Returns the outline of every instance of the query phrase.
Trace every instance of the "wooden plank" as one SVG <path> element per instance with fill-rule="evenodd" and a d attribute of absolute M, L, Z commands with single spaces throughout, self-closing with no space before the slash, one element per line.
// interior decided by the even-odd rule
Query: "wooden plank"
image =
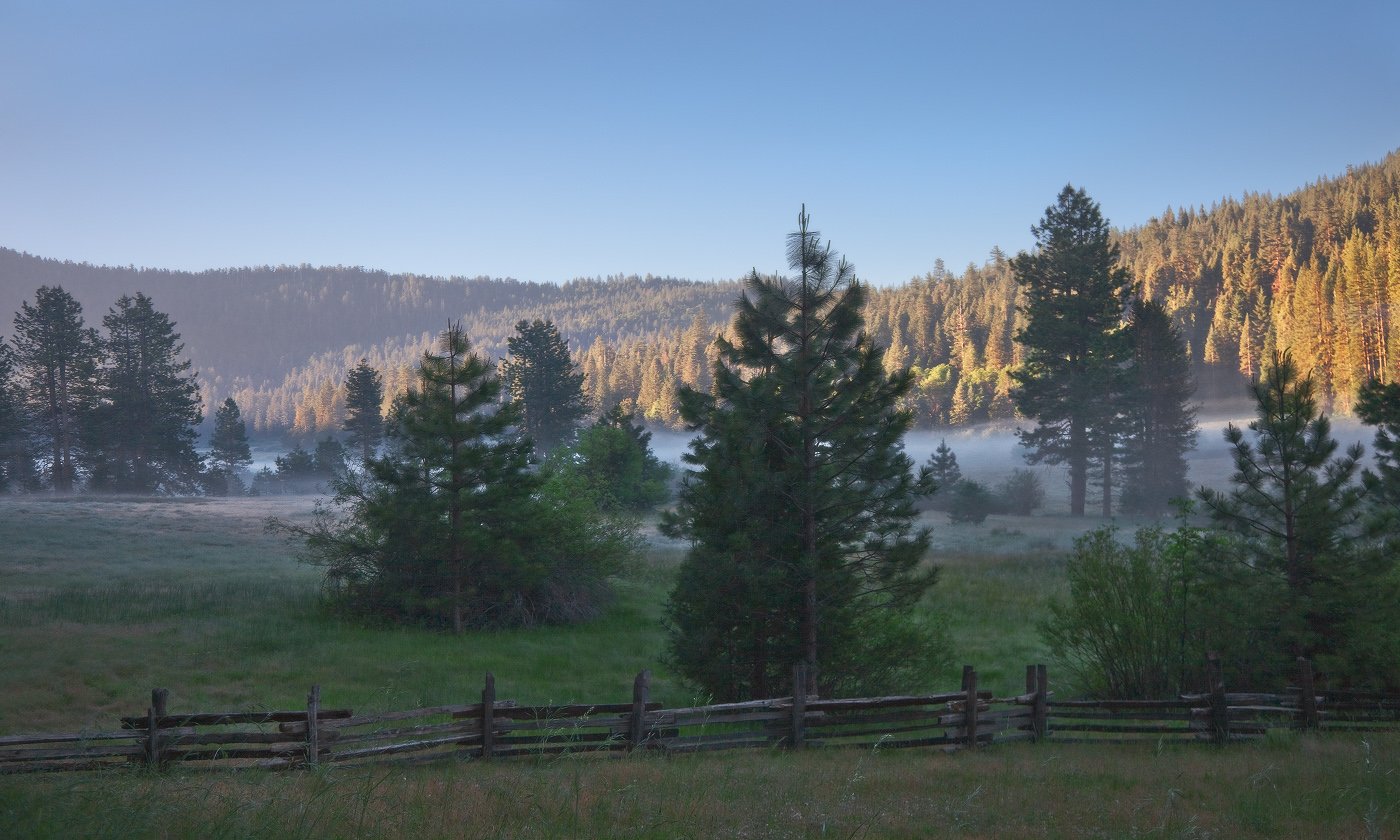
<path fill-rule="evenodd" d="M 86 748 L 76 747 L 64 747 L 6 750 L 0 753 L 0 763 L 11 763 L 46 759 L 50 760 L 141 756 L 146 754 L 147 747 L 144 743 L 128 745 L 110 745 Z"/>
<path fill-rule="evenodd" d="M 596 733 L 580 733 L 571 735 L 540 735 L 524 737 L 518 736 L 509 736 L 497 737 L 494 742 L 498 745 L 513 745 L 573 743 L 581 744 L 602 743 L 616 741 L 626 743 L 626 737 L 620 734 Z"/>
<path fill-rule="evenodd" d="M 1173 713 L 1166 711 L 1125 711 L 1065 710 L 1051 713 L 1049 717 L 1056 721 L 1101 720 L 1111 721 L 1120 720 L 1148 720 L 1171 721 L 1178 720 L 1185 721 L 1194 718 L 1188 711 Z"/>
<path fill-rule="evenodd" d="M 861 698 L 814 700 L 807 701 L 807 711 L 838 711 L 852 709 L 879 708 L 895 708 L 905 706 L 917 706 L 940 705 L 952 702 L 961 702 L 966 700 L 966 692 L 923 695 L 891 696 L 874 698 Z M 993 699 L 992 692 L 983 692 L 978 695 L 980 700 L 989 701 Z"/>
<path fill-rule="evenodd" d="M 790 710 L 770 710 L 727 713 L 720 715 L 689 711 L 673 714 L 668 711 L 658 714 L 653 721 L 653 725 L 690 726 L 720 726 L 760 722 L 787 721 L 790 715 Z"/>
<path fill-rule="evenodd" d="M 557 719 L 579 717 L 600 714 L 632 713 L 632 703 L 614 703 L 612 704 L 573 704 L 554 706 L 497 706 L 494 716 L 515 719 Z M 657 711 L 663 707 L 659 702 L 647 702 L 646 707 L 647 711 Z"/>
<path fill-rule="evenodd" d="M 491 672 L 487 672 L 481 697 L 480 712 L 480 728 L 481 734 L 479 754 L 483 760 L 490 760 L 493 756 L 495 747 L 494 742 L 496 731 L 495 721 L 496 705 L 496 693 L 494 676 Z"/>
<path fill-rule="evenodd" d="M 180 715 L 168 715 L 156 718 L 156 726 L 162 730 L 179 727 L 242 724 L 263 724 L 285 722 L 299 722 L 304 725 L 306 714 L 305 710 L 293 711 L 204 713 Z M 148 724 L 147 716 L 120 717 L 122 728 L 145 730 Z M 350 718 L 353 711 L 346 709 L 321 709 L 318 716 L 323 719 L 337 719 Z"/>
<path fill-rule="evenodd" d="M 338 750 L 332 753 L 328 760 L 332 762 L 340 762 L 367 756 L 380 755 L 387 755 L 459 745 L 462 740 L 459 736 L 446 736 L 385 745 L 347 750 Z"/>
<path fill-rule="evenodd" d="M 1126 725 L 1104 724 L 1062 724 L 1056 723 L 1055 731 L 1085 732 L 1161 734 L 1166 733 L 1185 733 L 1193 731 L 1187 727 L 1179 726 Z"/>
<path fill-rule="evenodd" d="M 554 755 L 583 754 L 579 749 L 566 746 L 549 746 L 536 749 L 526 748 L 513 748 L 496 751 L 496 757 L 538 757 Z M 602 746 L 586 751 L 593 753 L 600 753 L 627 752 L 628 746 L 624 740 Z"/>
<path fill-rule="evenodd" d="M 423 717 L 450 716 L 455 719 L 477 720 L 480 716 L 481 704 L 439 706 L 409 710 L 362 714 L 340 719 L 326 720 L 327 710 L 321 712 L 321 729 L 343 727 L 348 727 L 400 721 Z M 301 720 L 285 723 L 278 726 L 283 732 L 305 732 L 304 713 Z M 516 700 L 498 700 L 495 705 L 497 710 L 516 707 Z"/>
<path fill-rule="evenodd" d="M 305 752 L 305 743 L 297 742 L 287 746 L 267 746 L 260 748 L 238 748 L 228 749 L 220 748 L 174 749 L 164 752 L 168 761 L 215 761 L 239 759 L 272 758 L 293 758 L 299 761 L 304 760 Z"/>
<path fill-rule="evenodd" d="M 124 765 L 125 761 L 119 763 L 105 760 L 83 760 L 79 761 L 38 761 L 0 764 L 0 775 L 23 774 L 43 772 L 70 772 L 105 771 Z"/>
<path fill-rule="evenodd" d="M 307 764 L 313 766 L 318 765 L 320 750 L 319 734 L 320 690 L 319 684 L 313 684 L 307 698 L 306 721 L 306 740 L 305 744 Z"/>
<path fill-rule="evenodd" d="M 1047 700 L 1047 707 L 1052 710 L 1081 708 L 1089 709 L 1167 709 L 1188 708 L 1200 704 L 1184 699 L 1172 700 Z"/>
<path fill-rule="evenodd" d="M 650 670 L 645 669 L 636 675 L 633 686 L 633 698 L 629 714 L 629 720 L 627 730 L 627 741 L 630 748 L 635 749 L 641 745 L 645 737 L 646 727 L 645 719 L 649 700 L 649 691 L 651 674 Z"/>
<path fill-rule="evenodd" d="M 141 730 L 127 730 L 115 732 L 65 733 L 42 734 L 43 733 L 0 736 L 0 750 L 12 746 L 23 746 L 31 744 L 52 743 L 78 743 L 115 740 L 144 741 L 144 735 L 140 734 Z M 193 734 L 197 731 L 193 727 L 173 730 L 163 730 L 163 734 Z"/>
<path fill-rule="evenodd" d="M 305 744 L 304 740 L 285 733 L 269 732 L 220 732 L 208 734 L 197 734 L 178 736 L 165 736 L 162 730 L 162 745 L 169 746 L 212 745 L 223 744 Z"/>
<path fill-rule="evenodd" d="M 479 723 L 475 721 L 462 720 L 450 722 L 359 731 L 340 729 L 326 731 L 323 727 L 322 740 L 329 738 L 340 743 L 347 743 L 362 740 L 381 740 L 388 738 L 450 733 L 479 734 Z"/>

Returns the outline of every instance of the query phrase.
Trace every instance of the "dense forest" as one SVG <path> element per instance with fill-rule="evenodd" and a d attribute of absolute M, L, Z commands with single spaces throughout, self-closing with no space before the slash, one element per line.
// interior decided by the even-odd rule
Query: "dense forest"
<path fill-rule="evenodd" d="M 676 385 L 707 388 L 715 335 L 725 329 L 739 284 L 634 276 L 576 280 L 559 285 L 484 278 L 439 279 L 342 267 L 258 267 L 190 273 L 74 264 L 0 249 L 0 312 L 14 312 L 39 285 L 63 286 L 97 319 L 116 295 L 145 293 L 178 324 L 198 377 L 206 408 L 234 396 L 254 431 L 304 436 L 339 428 L 346 374 L 362 357 L 383 373 L 387 400 L 402 387 L 421 354 L 449 321 L 459 319 L 478 352 L 500 359 L 517 321 L 543 317 L 554 321 L 584 371 L 586 393 L 596 409 L 622 401 L 658 424 L 677 424 Z M 1392 311 L 1400 302 L 1400 155 L 1399 151 L 1377 164 L 1356 167 L 1282 197 L 1253 193 L 1205 208 L 1168 209 L 1159 217 L 1116 234 L 1122 258 L 1144 297 L 1158 300 L 1186 337 L 1201 397 L 1236 396 L 1274 349 L 1287 349 L 1313 371 L 1328 405 L 1347 412 L 1361 383 L 1374 376 L 1388 382 L 1400 378 L 1400 330 Z M 887 366 L 913 366 L 916 385 L 905 398 L 920 425 L 954 425 L 1014 417 L 1010 369 L 1019 364 L 1017 292 L 1007 255 L 994 248 L 985 262 L 955 273 L 938 262 L 926 275 L 900 286 L 873 290 L 864 317 L 876 340 L 889 346 Z"/>

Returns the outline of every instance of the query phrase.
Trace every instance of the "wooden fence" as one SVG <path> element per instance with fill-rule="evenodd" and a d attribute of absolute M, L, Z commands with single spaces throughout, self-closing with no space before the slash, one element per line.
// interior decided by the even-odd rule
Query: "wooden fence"
<path fill-rule="evenodd" d="M 168 712 L 168 691 L 156 689 L 146 714 L 122 718 L 118 731 L 0 737 L 0 773 L 96 769 L 133 764 L 156 768 L 192 762 L 192 766 L 285 769 L 325 765 L 545 756 L 573 753 L 688 752 L 746 748 L 853 747 L 971 749 L 1018 740 L 1105 743 L 1229 742 L 1261 737 L 1271 729 L 1341 731 L 1400 730 L 1400 695 L 1313 691 L 1309 664 L 1300 660 L 1299 686 L 1276 694 L 1226 693 L 1217 663 L 1212 663 L 1210 691 L 1166 700 L 1057 700 L 1051 695 L 1045 665 L 1027 667 L 1025 694 L 1000 699 L 978 689 L 976 671 L 966 666 L 960 691 L 935 694 L 826 700 L 801 694 L 766 700 L 664 709 L 649 700 L 650 671 L 636 675 L 631 703 L 527 706 L 496 698 L 494 677 L 488 673 L 479 703 L 357 715 L 349 709 L 323 708 L 319 688 L 313 685 L 304 710 L 176 714 Z M 806 685 L 800 667 L 793 670 L 794 686 Z"/>

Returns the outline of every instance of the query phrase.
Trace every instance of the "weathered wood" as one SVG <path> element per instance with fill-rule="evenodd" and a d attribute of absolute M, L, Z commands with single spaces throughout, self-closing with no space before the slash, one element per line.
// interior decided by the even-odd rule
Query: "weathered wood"
<path fill-rule="evenodd" d="M 388 755 L 446 747 L 454 747 L 460 745 L 462 740 L 460 736 L 449 735 L 443 737 L 431 738 L 385 745 L 346 750 L 338 750 L 331 754 L 327 761 L 340 762 L 375 755 Z"/>
<path fill-rule="evenodd" d="M 1227 701 L 1221 666 L 1218 654 L 1212 652 L 1207 654 L 1207 671 L 1209 686 L 1212 734 L 1215 742 L 1222 745 L 1230 740 L 1230 724 Z"/>
<path fill-rule="evenodd" d="M 1050 698 L 1047 667 L 1043 664 L 1036 664 L 1036 696 L 1033 706 L 1033 712 L 1032 731 L 1036 741 L 1046 738 L 1050 731 L 1048 718 Z"/>
<path fill-rule="evenodd" d="M 47 743 L 79 743 L 112 740 L 125 740 L 144 743 L 145 737 L 140 730 L 132 731 L 78 733 L 53 733 L 19 734 L 7 736 L 0 736 L 0 750 L 13 746 Z M 175 730 L 165 729 L 165 734 L 192 734 L 196 731 L 193 727 Z"/>
<path fill-rule="evenodd" d="M 132 744 L 128 745 L 109 745 L 97 747 L 62 747 L 6 750 L 0 753 L 0 763 L 8 763 L 46 759 L 52 760 L 93 758 L 145 756 L 148 748 L 145 744 Z"/>
<path fill-rule="evenodd" d="M 495 716 L 516 719 L 528 718 L 543 719 L 557 719 L 608 714 L 631 714 L 633 707 L 631 703 L 597 704 L 568 704 L 556 706 L 519 706 L 512 702 L 507 706 L 501 703 L 496 704 Z M 646 712 L 661 710 L 660 702 L 646 702 Z"/>
<path fill-rule="evenodd" d="M 271 758 L 291 758 L 302 764 L 305 764 L 305 743 L 299 741 L 285 746 L 267 746 L 260 748 L 223 748 L 171 749 L 166 752 L 167 760 L 184 762 L 193 761 L 214 761 Z"/>
<path fill-rule="evenodd" d="M 401 711 L 361 714 L 332 719 L 327 719 L 332 712 L 323 708 L 320 715 L 322 729 L 358 726 L 407 720 L 423 717 L 450 716 L 454 719 L 466 719 L 479 722 L 481 708 L 479 704 L 462 705 L 456 704 Z M 279 724 L 280 731 L 301 733 L 305 731 L 304 713 L 299 720 Z M 505 700 L 496 702 L 498 713 L 504 707 L 516 707 L 516 701 Z"/>
<path fill-rule="evenodd" d="M 651 673 L 650 669 L 645 669 L 634 677 L 633 692 L 633 698 L 629 714 L 627 743 L 629 751 L 642 747 L 646 734 L 646 716 L 649 694 Z"/>
<path fill-rule="evenodd" d="M 1209 695 L 1203 695 L 1194 702 L 1188 699 L 1142 700 L 1052 700 L 1046 702 L 1050 710 L 1079 708 L 1088 709 L 1179 709 L 1191 708 Z"/>
<path fill-rule="evenodd" d="M 520 748 L 498 749 L 495 755 L 499 757 L 540 757 L 554 755 L 567 755 L 592 753 L 603 754 L 626 752 L 628 747 L 625 741 L 620 740 L 582 751 L 579 747 L 566 746 L 545 746 L 537 748 Z"/>
<path fill-rule="evenodd" d="M 807 675 L 805 662 L 798 662 L 792 668 L 792 702 L 790 718 L 790 728 L 788 745 L 791 749 L 800 750 L 805 747 L 805 730 L 807 703 Z"/>
<path fill-rule="evenodd" d="M 480 718 L 481 740 L 479 756 L 484 760 L 492 758 L 494 752 L 496 697 L 495 681 L 492 673 L 488 672 L 485 677 L 485 682 L 482 695 Z"/>
<path fill-rule="evenodd" d="M 305 743 L 306 757 L 306 763 L 314 768 L 319 762 L 320 747 L 319 736 L 320 688 L 319 684 L 313 684 L 307 697 L 306 718 L 306 739 Z"/>
<path fill-rule="evenodd" d="M 46 772 L 76 772 L 109 770 L 119 765 L 113 761 L 99 760 L 64 761 L 46 760 L 0 764 L 0 775 L 22 774 Z"/>
<path fill-rule="evenodd" d="M 181 727 L 243 724 L 264 724 L 286 722 L 296 722 L 304 724 L 306 716 L 305 710 L 292 711 L 205 713 L 181 715 L 169 715 L 156 718 L 156 725 L 160 730 Z M 142 730 L 147 728 L 149 720 L 147 715 L 136 717 L 121 717 L 122 728 Z M 320 709 L 319 719 L 351 717 L 353 711 L 346 709 Z"/>
<path fill-rule="evenodd" d="M 954 693 L 892 696 L 869 698 L 829 699 L 809 699 L 806 704 L 807 711 L 838 711 L 871 708 L 894 708 L 906 706 L 920 706 L 937 705 L 966 700 L 965 690 Z M 992 692 L 985 692 L 979 695 L 979 699 L 988 701 L 994 698 Z"/>
<path fill-rule="evenodd" d="M 968 749 L 975 750 L 978 743 L 977 731 L 978 727 L 978 714 L 979 708 L 977 689 L 977 677 L 975 669 L 970 665 L 965 665 L 963 671 L 963 687 L 966 694 L 964 709 L 964 731 L 966 735 L 966 745 Z"/>
<path fill-rule="evenodd" d="M 1082 724 L 1072 724 L 1056 723 L 1056 731 L 1119 733 L 1141 733 L 1145 734 L 1178 733 L 1187 733 L 1193 731 L 1186 725 L 1171 726 L 1163 725 L 1156 726 L 1145 724 L 1112 724 L 1104 723 Z"/>
<path fill-rule="evenodd" d="M 148 707 L 146 732 L 145 757 L 146 766 L 151 769 L 157 769 L 161 760 L 159 719 L 155 712 L 154 706 Z"/>
<path fill-rule="evenodd" d="M 589 744 L 608 743 L 628 743 L 623 735 L 601 732 L 588 732 L 584 733 L 558 734 L 543 734 L 524 736 L 500 736 L 495 739 L 495 743 L 498 747 L 505 746 L 518 746 L 534 744 L 538 745 L 576 743 L 582 748 L 587 748 Z"/>
<path fill-rule="evenodd" d="M 737 712 L 714 715 L 699 711 L 692 711 L 673 714 L 669 712 L 661 712 L 655 720 L 654 725 L 693 726 L 723 726 L 727 725 L 790 720 L 791 712 L 790 707 L 785 710 L 757 710 L 745 712 Z"/>
<path fill-rule="evenodd" d="M 202 745 L 229 744 L 270 744 L 305 745 L 306 741 L 291 734 L 276 732 L 222 732 L 174 736 L 168 735 L 166 730 L 162 730 L 162 747 Z M 322 740 L 327 740 L 326 733 L 322 733 Z"/>
<path fill-rule="evenodd" d="M 1312 664 L 1306 657 L 1298 657 L 1297 662 L 1299 673 L 1299 704 L 1302 711 L 1304 728 L 1312 730 L 1319 728 L 1320 719 L 1318 715 L 1318 711 Z"/>

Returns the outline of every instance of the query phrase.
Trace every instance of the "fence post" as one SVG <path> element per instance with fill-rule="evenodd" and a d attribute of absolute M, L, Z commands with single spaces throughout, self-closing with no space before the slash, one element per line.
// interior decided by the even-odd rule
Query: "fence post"
<path fill-rule="evenodd" d="M 319 764 L 319 725 L 320 699 L 320 685 L 316 684 L 311 686 L 307 699 L 306 724 L 306 763 L 313 768 Z"/>
<path fill-rule="evenodd" d="M 972 665 L 964 665 L 962 681 L 965 694 L 964 725 L 967 741 L 967 748 L 974 751 L 977 746 L 978 705 L 977 690 L 977 675 Z"/>
<path fill-rule="evenodd" d="M 1304 729 L 1315 730 L 1320 727 L 1320 718 L 1317 707 L 1315 683 L 1312 663 L 1305 657 L 1298 657 L 1297 662 L 1299 672 L 1300 700 L 1300 707 L 1304 720 Z"/>
<path fill-rule="evenodd" d="M 1210 651 L 1207 655 L 1207 674 L 1209 686 L 1210 717 L 1213 741 L 1221 746 L 1229 741 L 1229 726 L 1228 707 L 1221 665 L 1218 654 Z"/>
<path fill-rule="evenodd" d="M 651 672 L 648 668 L 637 674 L 634 680 L 632 706 L 629 722 L 628 751 L 637 749 L 642 746 L 646 731 L 645 720 L 646 708 L 649 698 L 649 687 Z"/>
<path fill-rule="evenodd" d="M 496 696 L 494 676 L 491 672 L 487 672 L 481 698 L 481 759 L 491 759 L 494 753 L 494 708 Z"/>
<path fill-rule="evenodd" d="M 805 745 L 805 719 L 807 695 L 807 678 L 805 662 L 800 661 L 793 666 L 792 685 L 791 728 L 790 749 L 803 749 Z"/>
<path fill-rule="evenodd" d="M 1035 669 L 1035 697 L 1033 702 L 1032 723 L 1033 738 L 1038 741 L 1046 738 L 1048 734 L 1048 676 L 1046 664 L 1036 664 Z"/>

